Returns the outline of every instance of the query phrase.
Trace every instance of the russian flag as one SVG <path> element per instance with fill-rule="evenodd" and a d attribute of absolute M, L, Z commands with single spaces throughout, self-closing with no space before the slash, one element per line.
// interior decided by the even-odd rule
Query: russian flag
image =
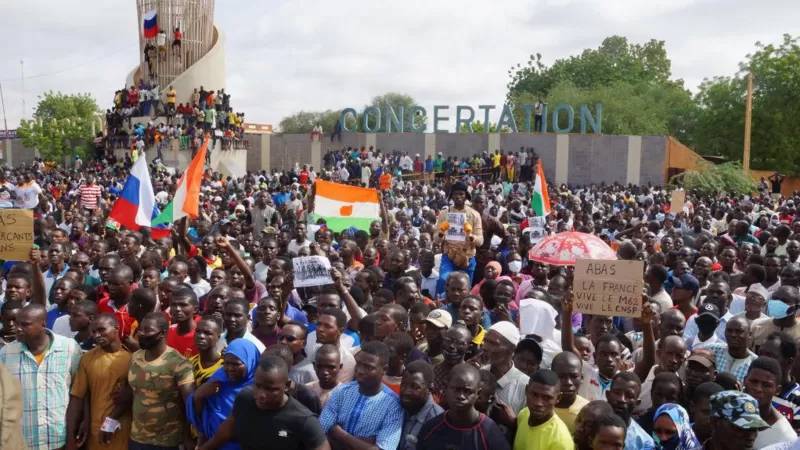
<path fill-rule="evenodd" d="M 146 12 L 143 17 L 143 33 L 145 38 L 154 38 L 158 35 L 157 12 L 155 8 Z"/>
<path fill-rule="evenodd" d="M 141 227 L 151 227 L 151 220 L 158 212 L 150 176 L 145 156 L 141 156 L 134 164 L 119 197 L 115 202 L 110 213 L 109 217 L 128 229 L 137 230 Z"/>

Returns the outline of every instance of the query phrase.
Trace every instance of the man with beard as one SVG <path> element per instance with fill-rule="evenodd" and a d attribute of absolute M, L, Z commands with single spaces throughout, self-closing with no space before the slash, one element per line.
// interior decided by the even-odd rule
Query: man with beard
<path fill-rule="evenodd" d="M 702 304 L 714 304 L 717 308 L 719 321 L 714 331 L 717 338 L 711 341 L 706 341 L 711 337 L 707 337 L 705 341 L 697 338 L 699 331 L 699 325 L 697 321 L 710 319 L 707 314 L 701 319 L 701 317 L 706 310 L 701 308 L 698 314 L 689 318 L 683 331 L 683 336 L 687 343 L 691 343 L 693 349 L 698 345 L 698 341 L 705 343 L 701 347 L 706 347 L 718 341 L 725 342 L 725 329 L 727 323 L 734 315 L 727 309 L 733 299 L 729 284 L 725 280 L 721 280 L 711 281 L 705 291 L 705 297 Z M 703 335 L 708 336 L 707 329 Z M 706 323 L 706 329 L 709 323 Z"/>
<path fill-rule="evenodd" d="M 186 446 L 189 430 L 185 420 L 184 404 L 192 390 L 194 379 L 191 364 L 175 350 L 167 346 L 166 337 L 169 326 L 163 314 L 156 312 L 147 314 L 137 330 L 138 341 L 140 349 L 132 355 L 128 376 L 128 380 L 132 393 L 132 421 L 130 449 L 147 449 L 153 446 L 176 447 L 182 443 Z"/>
<path fill-rule="evenodd" d="M 716 393 L 710 397 L 711 415 L 711 437 L 703 443 L 704 449 L 709 450 L 750 450 L 756 448 L 754 445 L 758 432 L 770 426 L 758 414 L 758 402 L 748 394 L 737 391 L 729 390 Z"/>
<path fill-rule="evenodd" d="M 475 408 L 475 404 L 478 399 L 481 378 L 479 370 L 470 364 L 459 364 L 454 367 L 447 381 L 446 398 L 448 411 L 428 421 L 419 432 L 417 450 L 440 450 L 444 449 L 479 450 L 509 450 L 510 446 L 504 434 L 493 420 L 480 412 Z"/>
<path fill-rule="evenodd" d="M 526 401 L 527 407 L 520 411 L 517 422 L 517 429 L 514 441 L 514 450 L 521 450 L 543 448 L 557 450 L 572 450 L 574 446 L 573 440 L 568 428 L 554 411 L 555 406 L 560 392 L 560 384 L 558 375 L 553 371 L 545 369 L 540 369 L 532 375 L 526 389 Z"/>
<path fill-rule="evenodd" d="M 640 380 L 636 374 L 629 372 L 619 372 L 612 380 L 610 389 L 606 393 L 607 400 L 613 408 L 614 412 L 622 418 L 627 425 L 625 444 L 625 449 L 632 450 L 643 450 L 654 449 L 655 445 L 653 440 L 639 425 L 636 421 L 632 420 L 633 413 L 639 403 L 641 384 Z"/>
<path fill-rule="evenodd" d="M 112 417 L 115 406 L 114 397 L 127 378 L 131 355 L 122 345 L 119 335 L 119 330 L 116 319 L 113 315 L 105 313 L 98 316 L 91 325 L 91 330 L 96 346 L 81 358 L 79 369 L 71 388 L 69 405 L 67 411 L 67 450 L 78 449 L 86 443 L 88 449 L 102 448 L 112 450 L 123 450 L 128 448 L 131 424 L 131 416 L 126 413 L 119 417 Z M 119 424 L 120 428 L 113 436 L 108 444 L 100 446 L 101 425 L 109 419 L 111 424 Z M 87 414 L 90 416 L 88 433 L 84 430 L 79 430 L 79 423 L 82 416 Z M 84 410 L 84 399 L 89 397 L 89 411 Z"/>
<path fill-rule="evenodd" d="M 707 349 L 713 353 L 715 357 L 715 364 L 718 372 L 727 372 L 732 374 L 736 378 L 739 383 L 742 383 L 748 371 L 750 364 L 758 356 L 746 347 L 750 339 L 750 327 L 745 317 L 737 316 L 731 319 L 726 325 L 726 329 L 725 334 L 727 343 L 718 343 L 708 346 Z"/>
<path fill-rule="evenodd" d="M 345 448 L 362 449 L 370 448 L 393 449 L 397 448 L 401 437 L 403 421 L 403 410 L 397 395 L 381 383 L 389 360 L 389 349 L 383 342 L 368 342 L 362 346 L 361 350 L 356 356 L 355 380 L 345 384 L 333 392 L 320 416 L 321 426 L 335 447 L 340 446 Z"/>
<path fill-rule="evenodd" d="M 400 386 L 400 399 L 405 415 L 399 450 L 415 450 L 417 445 L 419 431 L 425 423 L 443 413 L 443 409 L 433 401 L 431 390 L 433 383 L 433 370 L 427 362 L 419 360 L 409 363 L 406 367 Z"/>
<path fill-rule="evenodd" d="M 526 386 L 529 386 L 529 377 L 514 366 L 513 359 L 514 351 L 520 340 L 519 330 L 513 323 L 506 321 L 500 321 L 491 326 L 484 339 L 484 352 L 488 358 L 490 371 L 497 381 L 496 400 L 496 406 L 506 414 L 499 414 L 496 420 L 505 426 L 513 427 L 515 418 L 525 406 L 525 398 Z"/>

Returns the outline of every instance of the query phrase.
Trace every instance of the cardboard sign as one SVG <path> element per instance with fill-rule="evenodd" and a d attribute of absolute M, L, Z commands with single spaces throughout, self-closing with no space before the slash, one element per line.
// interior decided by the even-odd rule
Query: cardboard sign
<path fill-rule="evenodd" d="M 605 260 L 578 260 L 575 264 L 573 292 L 574 296 L 574 311 L 595 315 L 634 317 L 641 317 L 642 308 L 643 280 L 643 261 Z"/>
<path fill-rule="evenodd" d="M 670 212 L 673 214 L 677 214 L 682 212 L 685 204 L 686 196 L 686 192 L 683 190 L 674 190 L 671 194 Z"/>
<path fill-rule="evenodd" d="M 29 209 L 0 209 L 0 259 L 12 261 L 24 261 L 29 259 L 34 238 L 33 227 L 33 212 Z"/>
<path fill-rule="evenodd" d="M 448 228 L 445 236 L 447 241 L 464 242 L 466 239 L 466 233 L 464 229 L 464 225 L 466 222 L 466 213 L 458 213 L 448 212 L 447 215 Z"/>
<path fill-rule="evenodd" d="M 296 288 L 334 284 L 330 274 L 331 265 L 329 260 L 323 256 L 307 256 L 303 257 L 297 257 L 293 258 L 294 281 L 294 287 Z"/>

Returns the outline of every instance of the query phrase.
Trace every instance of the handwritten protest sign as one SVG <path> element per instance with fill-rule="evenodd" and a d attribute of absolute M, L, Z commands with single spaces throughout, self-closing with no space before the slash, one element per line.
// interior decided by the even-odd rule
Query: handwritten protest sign
<path fill-rule="evenodd" d="M 595 315 L 635 317 L 641 317 L 643 285 L 643 261 L 603 260 L 579 260 L 575 264 L 573 292 L 574 296 L 574 311 Z"/>
<path fill-rule="evenodd" d="M 671 196 L 670 211 L 673 215 L 682 212 L 685 204 L 686 196 L 686 192 L 683 190 L 673 190 Z"/>
<path fill-rule="evenodd" d="M 466 239 L 466 234 L 464 229 L 464 225 L 466 221 L 466 213 L 458 213 L 448 212 L 447 215 L 448 228 L 446 234 L 446 241 L 464 242 Z"/>
<path fill-rule="evenodd" d="M 331 265 L 329 260 L 323 256 L 307 256 L 303 257 L 297 257 L 293 258 L 294 279 L 294 287 L 298 288 L 324 285 L 333 283 L 330 273 Z"/>
<path fill-rule="evenodd" d="M 29 258 L 30 251 L 32 247 L 34 238 L 33 227 L 33 212 L 29 209 L 0 209 L 0 259 L 16 261 L 25 260 Z"/>

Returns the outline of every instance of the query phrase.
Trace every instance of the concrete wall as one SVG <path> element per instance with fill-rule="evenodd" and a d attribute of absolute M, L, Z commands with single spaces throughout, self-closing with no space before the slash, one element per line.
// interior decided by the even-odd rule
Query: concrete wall
<path fill-rule="evenodd" d="M 446 156 L 466 157 L 488 150 L 493 151 L 497 149 L 516 152 L 523 148 L 533 148 L 541 158 L 547 179 L 558 184 L 614 183 L 659 184 L 664 183 L 667 166 L 668 138 L 663 136 L 631 136 L 564 134 L 498 133 L 488 134 L 422 133 L 380 133 L 376 134 L 344 133 L 341 141 L 330 142 L 330 137 L 325 137 L 320 141 L 312 141 L 309 135 L 272 134 L 246 135 L 251 150 L 247 157 L 247 169 L 253 171 L 290 168 L 296 162 L 300 164 L 310 164 L 317 168 L 321 165 L 322 155 L 329 150 L 350 147 L 372 146 L 385 152 L 396 150 L 423 157 L 441 152 Z"/>

